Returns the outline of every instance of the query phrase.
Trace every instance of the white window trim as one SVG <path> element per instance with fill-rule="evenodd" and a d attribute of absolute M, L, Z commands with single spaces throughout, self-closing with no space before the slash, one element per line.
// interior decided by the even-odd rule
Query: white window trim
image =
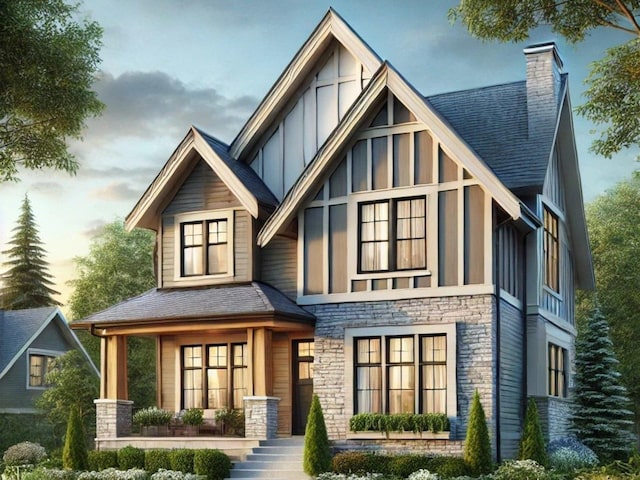
<path fill-rule="evenodd" d="M 354 338 L 361 337 L 394 336 L 445 334 L 447 345 L 447 409 L 446 413 L 448 417 L 457 417 L 457 394 L 456 373 L 457 369 L 456 360 L 457 348 L 456 327 L 455 323 L 401 326 L 367 327 L 345 328 L 344 355 L 345 372 L 344 379 L 345 411 L 347 419 L 354 415 Z M 416 386 L 419 385 L 418 379 L 420 374 L 419 369 L 416 369 Z"/>
<path fill-rule="evenodd" d="M 234 232 L 235 228 L 234 221 L 234 209 L 230 210 L 227 209 L 223 210 L 211 210 L 178 214 L 174 216 L 174 281 L 187 283 L 204 279 L 222 279 L 234 277 Z M 182 250 L 181 246 L 182 238 L 181 227 L 183 223 L 194 222 L 200 221 L 204 222 L 214 220 L 226 220 L 228 225 L 227 238 L 227 253 L 228 271 L 224 273 L 212 275 L 199 275 L 181 276 L 182 266 Z"/>
<path fill-rule="evenodd" d="M 381 279 L 392 277 L 402 277 L 425 276 L 431 275 L 429 264 L 430 259 L 429 250 L 432 239 L 429 220 L 431 213 L 431 193 L 436 189 L 418 188 L 411 186 L 349 194 L 347 205 L 347 219 L 354 219 L 347 222 L 347 240 L 349 248 L 347 249 L 348 273 L 349 280 Z M 426 229 L 425 236 L 427 252 L 425 252 L 426 269 L 398 270 L 392 270 L 377 272 L 358 272 L 359 260 L 359 244 L 358 240 L 359 220 L 359 204 L 368 203 L 377 201 L 424 197 L 426 217 L 425 221 Z"/>
<path fill-rule="evenodd" d="M 26 362 L 26 390 L 45 390 L 50 387 L 44 386 L 30 386 L 30 359 L 32 355 L 44 356 L 57 358 L 66 352 L 51 350 L 32 348 L 27 349 Z"/>

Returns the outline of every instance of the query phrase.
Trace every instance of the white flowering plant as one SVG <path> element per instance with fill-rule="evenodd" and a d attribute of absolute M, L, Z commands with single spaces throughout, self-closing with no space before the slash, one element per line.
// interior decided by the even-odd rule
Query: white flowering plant
<path fill-rule="evenodd" d="M 421 469 L 414 472 L 409 475 L 408 480 L 438 480 L 441 478 L 435 473 L 433 473 L 425 469 Z"/>
<path fill-rule="evenodd" d="M 148 475 L 146 471 L 141 469 L 130 469 L 125 471 L 121 471 L 114 468 L 110 468 L 97 472 L 94 471 L 90 472 L 83 472 L 78 475 L 77 480 L 148 480 Z"/>
<path fill-rule="evenodd" d="M 516 460 L 514 461 L 507 461 L 500 466 L 489 478 L 496 480 L 548 480 L 556 477 L 555 475 L 546 471 L 544 467 L 533 460 Z"/>
<path fill-rule="evenodd" d="M 184 473 L 180 471 L 176 471 L 163 469 L 159 469 L 157 472 L 151 475 L 150 480 L 206 480 L 207 477 L 202 475 L 198 475 L 191 473 Z"/>
<path fill-rule="evenodd" d="M 34 470 L 23 475 L 21 480 L 75 480 L 76 476 L 72 470 L 66 470 L 55 468 L 38 467 Z"/>
<path fill-rule="evenodd" d="M 13 466 L 36 465 L 43 461 L 46 457 L 46 449 L 39 444 L 26 441 L 19 443 L 10 447 L 4 452 L 3 461 L 6 466 Z"/>
<path fill-rule="evenodd" d="M 596 455 L 591 449 L 574 438 L 568 437 L 564 437 L 550 442 L 548 449 L 549 464 L 552 468 L 561 472 L 569 472 L 580 469 L 587 468 L 592 468 L 598 465 L 599 461 Z"/>
<path fill-rule="evenodd" d="M 384 474 L 378 473 L 368 473 L 360 475 L 356 474 L 348 474 L 350 475 L 339 473 L 327 472 L 323 473 L 316 477 L 316 480 L 383 480 L 386 478 Z"/>

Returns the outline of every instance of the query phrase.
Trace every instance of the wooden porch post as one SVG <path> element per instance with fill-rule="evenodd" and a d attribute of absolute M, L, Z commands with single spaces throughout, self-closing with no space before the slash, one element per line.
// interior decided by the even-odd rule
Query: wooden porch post
<path fill-rule="evenodd" d="M 265 328 L 258 328 L 253 330 L 253 363 L 253 395 L 258 396 L 268 396 L 272 395 L 272 354 L 271 350 L 272 346 L 272 331 Z"/>
<path fill-rule="evenodd" d="M 116 400 L 128 400 L 127 363 L 127 336 L 107 336 L 101 340 L 105 342 L 106 356 L 106 365 L 101 365 L 106 371 L 106 375 L 103 374 L 102 383 L 104 383 L 104 398 Z"/>

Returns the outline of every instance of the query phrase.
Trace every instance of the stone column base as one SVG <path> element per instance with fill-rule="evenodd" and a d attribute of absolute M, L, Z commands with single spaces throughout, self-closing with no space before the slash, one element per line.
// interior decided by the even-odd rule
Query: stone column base
<path fill-rule="evenodd" d="M 266 439 L 275 438 L 277 433 L 278 419 L 278 404 L 281 398 L 266 396 L 248 396 L 243 398 L 244 402 L 245 424 L 245 438 Z"/>
<path fill-rule="evenodd" d="M 128 400 L 96 399 L 94 402 L 96 406 L 96 439 L 106 438 L 125 437 L 131 435 L 132 417 L 132 410 L 133 402 Z"/>

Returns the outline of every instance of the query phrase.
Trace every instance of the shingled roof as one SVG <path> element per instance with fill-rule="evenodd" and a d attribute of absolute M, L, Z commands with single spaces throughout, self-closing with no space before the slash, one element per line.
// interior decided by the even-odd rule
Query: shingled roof
<path fill-rule="evenodd" d="M 258 282 L 251 283 L 197 288 L 152 289 L 138 296 L 125 301 L 72 324 L 73 328 L 84 327 L 94 324 L 114 324 L 132 322 L 151 322 L 157 320 L 179 319 L 184 320 L 192 319 L 197 320 L 219 318 L 227 319 L 240 316 L 270 314 L 299 319 L 313 324 L 316 320 L 314 316 L 300 307 L 276 289 L 266 284 Z"/>

